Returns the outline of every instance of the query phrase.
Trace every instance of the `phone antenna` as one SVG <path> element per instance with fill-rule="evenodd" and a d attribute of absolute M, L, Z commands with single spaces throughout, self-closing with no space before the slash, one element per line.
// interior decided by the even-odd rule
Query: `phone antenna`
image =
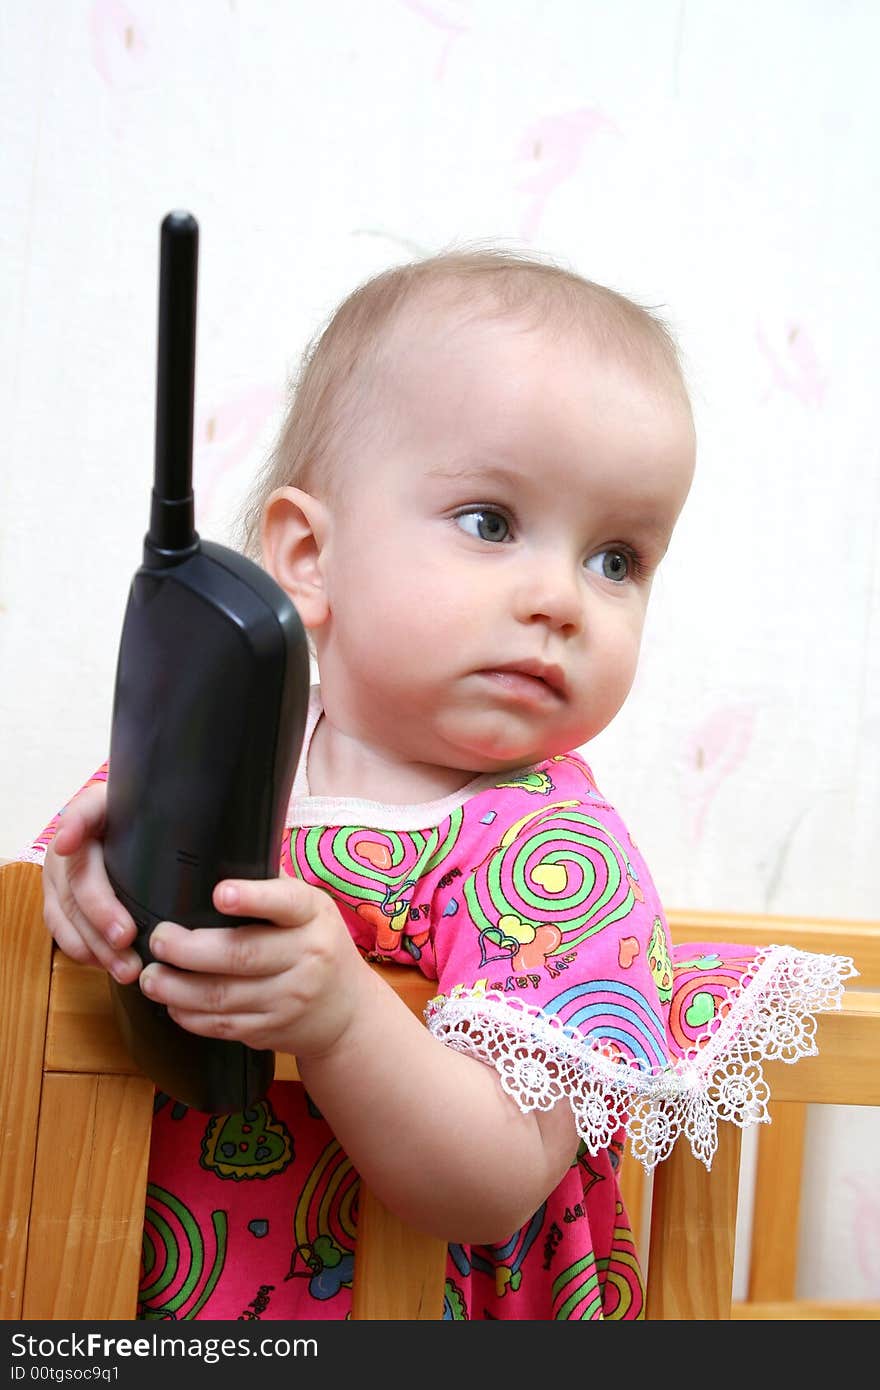
<path fill-rule="evenodd" d="M 199 548 L 199 537 L 195 530 L 192 468 L 198 242 L 198 223 L 187 211 L 171 211 L 161 223 L 154 486 L 151 501 L 150 527 L 144 542 L 144 563 L 154 568 L 177 564 Z"/>

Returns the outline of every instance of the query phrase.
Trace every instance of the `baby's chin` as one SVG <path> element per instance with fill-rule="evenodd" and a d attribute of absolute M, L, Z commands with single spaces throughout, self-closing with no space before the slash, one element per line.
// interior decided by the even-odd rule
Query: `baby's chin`
<path fill-rule="evenodd" d="M 544 739 L 525 738 L 509 732 L 498 731 L 480 736 L 462 737 L 456 740 L 458 751 L 454 761 L 455 765 L 467 768 L 476 774 L 505 773 L 542 762 L 554 756 L 570 752 L 588 739 L 582 738 L 576 743 L 569 738 L 548 736 Z"/>

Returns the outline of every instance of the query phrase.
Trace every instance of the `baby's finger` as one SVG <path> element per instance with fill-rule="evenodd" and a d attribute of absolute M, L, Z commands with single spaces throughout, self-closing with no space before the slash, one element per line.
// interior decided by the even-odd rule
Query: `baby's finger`
<path fill-rule="evenodd" d="M 72 873 L 59 884 L 50 880 L 46 881 L 44 914 L 48 927 L 60 948 L 74 959 L 83 961 L 87 958 L 72 939 L 77 936 L 93 959 L 123 984 L 136 979 L 142 963 L 131 945 L 134 935 L 134 924 L 112 892 L 101 859 L 100 845 L 92 843 L 82 852 L 86 861 L 81 873 Z"/>
<path fill-rule="evenodd" d="M 213 975 L 188 973 L 171 967 L 152 963 L 145 968 L 140 977 L 140 988 L 152 1000 L 164 1004 L 175 1012 L 231 1017 L 245 1014 L 262 1015 L 270 1008 L 262 981 Z"/>
<path fill-rule="evenodd" d="M 264 926 L 259 925 L 224 928 L 202 928 L 190 930 L 178 924 L 166 921 L 158 923 L 150 938 L 150 949 L 156 959 L 185 971 L 195 972 L 203 977 L 207 974 L 257 978 L 278 974 L 290 967 L 295 956 L 296 944 L 290 933 L 278 931 L 274 925 Z"/>
<path fill-rule="evenodd" d="M 96 783 L 77 794 L 65 810 L 52 843 L 56 852 L 63 857 L 73 854 L 89 839 L 98 839 L 104 831 L 106 814 L 106 783 Z"/>
<path fill-rule="evenodd" d="M 246 917 L 261 918 L 282 926 L 296 927 L 305 925 L 315 917 L 321 905 L 320 891 L 298 879 L 285 877 L 271 879 L 251 880 L 226 879 L 214 886 L 213 903 L 219 911 Z"/>
<path fill-rule="evenodd" d="M 185 1010 L 174 1007 L 169 1010 L 169 1014 L 175 1023 L 188 1032 L 201 1036 L 222 1040 L 244 1042 L 255 1048 L 272 1048 L 272 1038 L 265 1033 L 266 1021 L 262 1016 L 244 1014 L 238 1015 Z"/>
<path fill-rule="evenodd" d="M 141 972 L 142 962 L 136 952 L 129 947 L 114 949 L 105 938 L 78 909 L 73 909 L 72 923 L 80 938 L 96 959 L 97 963 L 119 982 L 125 984 L 133 982 Z"/>
<path fill-rule="evenodd" d="M 136 934 L 134 921 L 113 891 L 104 863 L 102 844 L 91 839 L 68 864 L 66 890 L 60 894 L 62 905 L 71 917 L 77 910 L 87 922 L 97 930 L 110 947 L 117 951 L 131 944 Z"/>
<path fill-rule="evenodd" d="M 121 983 L 129 983 L 136 979 L 141 969 L 140 959 L 132 949 L 114 950 L 75 904 L 63 907 L 55 896 L 47 895 L 44 907 L 44 919 L 52 937 L 64 954 L 81 964 L 97 965 L 110 973 Z"/>
<path fill-rule="evenodd" d="M 49 932 L 59 949 L 69 958 L 82 965 L 101 966 L 100 961 L 60 910 L 56 897 L 47 895 L 43 911 L 44 921 Z"/>

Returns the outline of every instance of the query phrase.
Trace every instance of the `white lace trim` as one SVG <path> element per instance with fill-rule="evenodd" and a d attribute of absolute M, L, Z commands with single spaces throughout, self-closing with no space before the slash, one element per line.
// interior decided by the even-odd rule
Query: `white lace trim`
<path fill-rule="evenodd" d="M 42 866 L 45 858 L 45 848 L 41 847 L 37 848 L 33 847 L 28 847 L 16 856 L 16 862 L 28 862 L 35 863 Z"/>
<path fill-rule="evenodd" d="M 768 1058 L 791 1063 L 817 1052 L 815 1012 L 840 1009 L 844 979 L 858 974 L 849 957 L 808 953 L 784 946 L 770 946 L 757 956 L 714 1031 L 707 1030 L 685 1056 L 659 1071 L 614 1056 L 599 1042 L 590 1042 L 518 996 L 505 996 L 497 992 L 459 989 L 431 1001 L 425 1013 L 430 1031 L 445 1044 L 496 1067 L 503 1088 L 524 1111 L 550 1109 L 563 1097 L 569 1101 L 580 1135 L 592 1155 L 605 1148 L 621 1127 L 627 1131 L 633 1152 L 648 1172 L 668 1155 L 680 1134 L 686 1137 L 694 1154 L 709 1168 L 717 1146 L 717 1122 L 724 1119 L 743 1127 L 768 1120 L 769 1091 L 761 1063 Z"/>

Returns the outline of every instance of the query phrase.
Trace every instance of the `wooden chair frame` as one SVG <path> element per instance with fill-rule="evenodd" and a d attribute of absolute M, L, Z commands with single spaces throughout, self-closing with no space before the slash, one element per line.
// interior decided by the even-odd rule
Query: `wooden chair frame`
<path fill-rule="evenodd" d="M 103 972 L 75 965 L 54 949 L 42 922 L 41 870 L 34 864 L 14 863 L 0 867 L 0 1298 L 0 1319 L 132 1319 L 135 1315 L 154 1085 L 135 1070 L 117 1035 Z M 741 1137 L 739 1129 L 723 1123 L 711 1173 L 680 1143 L 653 1177 L 648 1264 L 647 1317 L 654 1319 L 721 1319 L 730 1317 Z M 446 1244 L 406 1227 L 361 1187 L 352 1316 L 361 1319 L 436 1319 L 443 1315 Z M 847 990 L 843 1011 L 819 1017 L 819 1055 L 790 1067 L 775 1062 L 765 1066 L 775 1105 L 803 1109 L 809 1101 L 880 1105 L 880 995 Z M 880 931 L 877 924 L 788 923 L 778 918 L 762 923 L 724 915 L 673 914 L 670 924 L 674 940 L 778 941 L 834 952 L 855 953 L 866 984 L 880 983 Z M 793 1274 L 787 1267 L 750 1293 L 754 1316 L 877 1316 L 877 1305 L 851 1305 L 836 1314 L 793 1303 Z M 377 967 L 419 1016 L 434 987 L 415 971 Z M 637 1215 L 641 1205 L 640 1169 L 625 1159 L 624 1180 L 629 1211 Z M 773 1164 L 802 1130 L 802 1120 L 787 1127 L 776 1119 Z M 781 1224 L 769 1207 L 762 1213 L 771 1245 Z M 279 1056 L 278 1077 L 296 1077 L 295 1059 Z M 774 1201 L 779 1204 L 780 1184 L 773 1183 Z"/>
<path fill-rule="evenodd" d="M 797 1232 L 800 1218 L 808 1104 L 817 1103 L 877 1105 L 877 1086 L 872 1076 L 880 1034 L 880 922 L 857 920 L 838 922 L 826 919 L 776 916 L 762 918 L 714 912 L 672 911 L 667 916 L 672 939 L 679 944 L 713 941 L 760 947 L 770 942 L 824 954 L 852 956 L 860 973 L 855 987 L 845 992 L 842 1012 L 819 1016 L 818 1056 L 790 1066 L 782 1063 L 764 1064 L 771 1093 L 769 1124 L 758 1127 L 753 1206 L 751 1217 L 746 1297 L 732 1304 L 730 1316 L 739 1320 L 784 1319 L 880 1319 L 880 1301 L 809 1301 L 797 1298 Z M 638 1247 L 648 1253 L 650 1290 L 650 1249 L 655 1248 L 658 1191 L 644 1195 L 648 1181 L 640 1164 L 630 1161 L 623 1166 L 622 1189 Z M 721 1153 L 721 1141 L 738 1137 L 723 1133 L 731 1126 L 720 1126 L 719 1153 L 713 1163 L 713 1175 L 729 1164 L 721 1187 L 738 1185 L 738 1174 Z M 651 1207 L 650 1245 L 642 1236 L 644 1206 Z M 656 1239 L 666 1241 L 670 1236 L 661 1226 Z M 661 1174 L 661 1203 L 668 1175 Z M 739 1194 L 732 1215 L 734 1235 Z"/>

